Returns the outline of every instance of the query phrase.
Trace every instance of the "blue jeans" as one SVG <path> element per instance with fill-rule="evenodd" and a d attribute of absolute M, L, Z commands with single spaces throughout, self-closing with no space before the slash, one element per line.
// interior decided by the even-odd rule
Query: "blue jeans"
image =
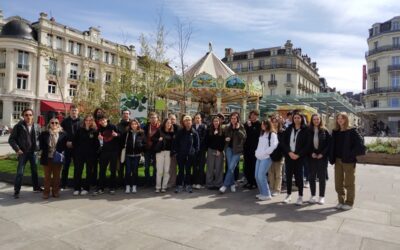
<path fill-rule="evenodd" d="M 149 150 L 150 151 L 145 151 L 144 156 L 144 160 L 145 160 L 144 164 L 145 170 L 145 176 L 146 184 L 149 185 L 153 185 L 152 183 L 154 182 L 155 184 L 156 164 L 155 153 Z M 153 167 L 153 173 L 151 177 L 150 175 L 150 165 L 154 166 Z"/>
<path fill-rule="evenodd" d="M 240 154 L 234 154 L 232 148 L 228 147 L 225 149 L 225 153 L 227 160 L 228 167 L 223 186 L 228 187 L 234 185 L 234 175 L 235 169 L 240 159 Z"/>
<path fill-rule="evenodd" d="M 125 176 L 125 184 L 128 185 L 132 186 L 133 185 L 137 185 L 138 173 L 138 168 L 140 160 L 140 156 L 127 156 L 126 158 L 125 167 L 126 165 Z"/>
<path fill-rule="evenodd" d="M 19 194 L 21 187 L 22 183 L 22 179 L 24 171 L 27 161 L 29 161 L 30 162 L 31 174 L 33 188 L 35 189 L 39 187 L 38 182 L 38 176 L 36 158 L 36 153 L 34 152 L 27 152 L 29 153 L 24 153 L 17 158 L 18 160 L 17 172 L 14 185 L 14 191 Z"/>
<path fill-rule="evenodd" d="M 257 159 L 256 164 L 255 173 L 255 177 L 259 191 L 262 196 L 271 196 L 269 186 L 267 181 L 266 174 L 271 166 L 272 162 L 270 158 L 269 158 L 261 160 Z"/>

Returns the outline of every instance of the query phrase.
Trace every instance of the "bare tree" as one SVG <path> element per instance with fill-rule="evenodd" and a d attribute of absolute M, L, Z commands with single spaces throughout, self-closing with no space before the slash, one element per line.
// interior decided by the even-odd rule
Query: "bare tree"
<path fill-rule="evenodd" d="M 185 57 L 187 49 L 193 33 L 193 29 L 190 21 L 186 22 L 184 22 L 178 18 L 177 19 L 176 23 L 177 43 L 177 50 L 179 58 L 179 63 L 180 65 L 183 88 L 184 98 L 184 102 L 186 102 L 187 90 L 187 80 L 185 74 Z M 183 113 L 186 113 L 186 105 L 183 105 Z"/>

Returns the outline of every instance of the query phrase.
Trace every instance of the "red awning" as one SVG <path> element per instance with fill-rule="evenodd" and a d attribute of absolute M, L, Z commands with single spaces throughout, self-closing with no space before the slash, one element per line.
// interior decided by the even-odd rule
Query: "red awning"
<path fill-rule="evenodd" d="M 69 110 L 71 105 L 70 103 L 66 103 L 64 108 L 64 104 L 61 102 L 45 101 L 41 101 L 40 106 L 40 111 L 43 112 L 52 111 L 56 112 L 60 112 L 65 113 L 65 108 L 67 111 Z"/>

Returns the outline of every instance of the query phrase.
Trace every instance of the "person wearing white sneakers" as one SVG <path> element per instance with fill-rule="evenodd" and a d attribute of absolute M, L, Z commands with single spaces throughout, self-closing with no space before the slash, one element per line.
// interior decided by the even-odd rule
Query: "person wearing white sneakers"
<path fill-rule="evenodd" d="M 273 197 L 279 195 L 281 191 L 282 181 L 283 158 L 283 154 L 282 150 L 279 145 L 277 147 L 270 156 L 272 163 L 270 168 L 268 172 L 268 177 L 269 183 L 271 187 L 272 195 Z M 277 133 L 278 139 L 278 141 L 282 141 L 284 132 L 283 125 L 281 121 L 279 119 L 278 115 L 276 115 L 271 118 L 271 122 L 273 127 Z"/>
<path fill-rule="evenodd" d="M 228 169 L 226 173 L 224 181 L 223 186 L 219 189 L 220 193 L 224 193 L 229 186 L 232 192 L 236 192 L 236 189 L 234 179 L 234 172 L 241 155 L 243 151 L 243 146 L 246 139 L 246 132 L 244 127 L 240 123 L 239 113 L 233 112 L 230 117 L 230 124 L 225 127 L 224 135 L 225 133 L 225 153 L 227 161 Z"/>
<path fill-rule="evenodd" d="M 291 202 L 292 180 L 293 174 L 295 177 L 296 185 L 298 188 L 299 196 L 297 200 L 296 205 L 302 205 L 303 201 L 303 177 L 302 170 L 303 160 L 309 150 L 308 131 L 305 125 L 305 122 L 301 113 L 299 112 L 293 112 L 292 123 L 285 131 L 282 142 L 279 143 L 285 155 L 286 174 L 287 192 L 287 196 L 283 202 L 287 203 Z"/>
<path fill-rule="evenodd" d="M 141 154 L 143 154 L 146 141 L 144 131 L 140 128 L 140 124 L 138 120 L 134 119 L 129 122 L 129 130 L 121 136 L 121 140 L 122 148 L 125 148 L 125 155 L 126 153 L 125 162 L 126 162 L 125 167 L 126 167 L 125 172 L 125 178 L 126 188 L 125 193 L 129 194 L 130 193 L 136 193 L 137 191 L 136 187 L 137 183 L 138 175 L 138 168 L 140 160 Z"/>
<path fill-rule="evenodd" d="M 351 128 L 349 124 L 349 119 L 347 113 L 341 111 L 336 117 L 336 127 L 332 133 L 332 141 L 330 151 L 329 160 L 331 164 L 335 164 L 335 188 L 338 195 L 338 204 L 335 208 L 339 209 L 348 210 L 352 208 L 354 204 L 355 194 L 355 169 L 357 160 L 355 156 L 364 155 L 366 150 L 363 139 L 356 128 Z"/>
<path fill-rule="evenodd" d="M 328 157 L 330 145 L 330 135 L 328 131 L 325 127 L 321 118 L 320 114 L 313 114 L 311 118 L 309 138 L 310 144 L 310 150 L 308 154 L 308 161 L 310 169 L 309 177 L 311 193 L 311 197 L 309 203 L 313 204 L 315 203 L 324 204 L 325 200 L 326 175 L 327 171 L 328 161 Z M 316 194 L 316 177 L 318 177 L 319 183 L 319 199 L 317 199 Z"/>
<path fill-rule="evenodd" d="M 270 167 L 271 167 L 272 161 L 270 157 L 271 153 L 275 150 L 278 145 L 278 140 L 277 135 L 272 125 L 271 121 L 267 120 L 268 121 L 262 121 L 261 126 L 261 134 L 258 141 L 258 145 L 255 153 L 256 161 L 255 176 L 256 182 L 261 195 L 256 197 L 260 200 L 271 200 L 271 194 L 267 180 L 266 175 Z"/>

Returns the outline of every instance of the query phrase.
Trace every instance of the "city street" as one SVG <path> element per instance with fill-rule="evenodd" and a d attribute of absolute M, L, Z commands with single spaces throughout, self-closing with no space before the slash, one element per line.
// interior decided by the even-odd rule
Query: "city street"
<path fill-rule="evenodd" d="M 30 187 L 24 187 L 19 200 L 12 199 L 13 186 L 2 183 L 0 189 L 0 245 L 1 249 L 125 249 L 354 249 L 400 249 L 400 198 L 398 194 L 400 190 L 400 168 L 391 166 L 365 165 L 357 165 L 356 200 L 355 207 L 349 211 L 337 211 L 334 207 L 337 201 L 333 181 L 333 168 L 329 166 L 329 177 L 325 205 L 304 205 L 300 207 L 293 205 L 283 205 L 279 202 L 284 199 L 284 193 L 270 201 L 260 202 L 255 201 L 256 191 L 246 191 L 239 189 L 237 193 L 217 194 L 213 191 L 200 190 L 192 194 L 184 193 L 176 195 L 170 192 L 164 195 L 156 195 L 152 189 L 140 189 L 137 194 L 124 194 L 121 189 L 113 196 L 106 194 L 96 197 L 72 197 L 72 191 L 63 192 L 60 199 L 42 200 L 41 194 L 32 193 Z M 305 189 L 305 199 L 309 199 L 309 189 Z"/>

